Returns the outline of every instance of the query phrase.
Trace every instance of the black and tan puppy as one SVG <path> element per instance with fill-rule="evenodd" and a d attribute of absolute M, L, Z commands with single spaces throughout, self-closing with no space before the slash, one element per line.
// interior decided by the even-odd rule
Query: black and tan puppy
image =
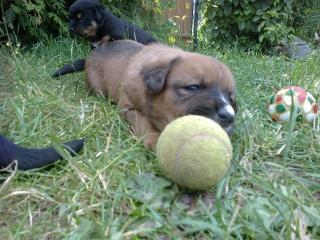
<path fill-rule="evenodd" d="M 70 18 L 69 27 L 70 32 L 78 36 L 84 37 L 88 39 L 93 44 L 98 45 L 99 42 L 109 40 L 121 40 L 127 38 L 138 42 L 144 44 L 148 44 L 157 41 L 151 35 L 137 26 L 120 19 L 107 10 L 106 7 L 97 0 L 77 0 L 70 6 L 69 11 Z"/>
<path fill-rule="evenodd" d="M 236 112 L 235 85 L 233 76 L 229 68 L 215 58 L 193 53 L 187 52 L 177 48 L 168 47 L 160 44 L 154 44 L 145 46 L 129 40 L 124 40 L 103 44 L 94 50 L 86 60 L 86 81 L 89 88 L 98 93 L 108 95 L 118 104 L 122 117 L 132 126 L 135 134 L 143 139 L 145 146 L 154 150 L 158 137 L 166 125 L 178 117 L 189 114 L 196 114 L 205 116 L 217 122 L 229 133 L 232 131 Z"/>
<path fill-rule="evenodd" d="M 55 150 L 55 149 L 51 147 L 39 149 L 33 148 L 25 148 L 17 145 L 13 143 L 4 137 L 0 135 L 0 169 L 5 168 L 11 165 L 15 162 L 17 169 L 22 170 L 26 170 L 43 167 L 55 162 L 63 157 Z M 64 144 L 64 146 L 72 155 L 76 152 L 80 151 L 83 145 L 83 140 L 75 140 Z M 13 168 L 16 166 L 12 166 Z"/>
<path fill-rule="evenodd" d="M 89 40 L 93 48 L 104 42 L 109 41 L 126 39 L 130 39 L 146 45 L 157 41 L 152 35 L 137 26 L 120 19 L 107 10 L 105 6 L 96 0 L 77 0 L 70 6 L 69 11 L 70 20 L 69 27 L 70 32 L 78 36 L 86 38 Z M 57 77 L 67 73 L 83 71 L 84 69 L 85 59 L 79 59 L 72 63 L 65 65 L 60 69 L 55 72 L 52 76 Z"/>

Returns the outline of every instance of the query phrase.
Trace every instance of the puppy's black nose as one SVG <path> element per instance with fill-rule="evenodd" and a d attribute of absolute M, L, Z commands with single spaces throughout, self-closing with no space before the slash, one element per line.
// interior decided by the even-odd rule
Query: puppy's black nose
<path fill-rule="evenodd" d="M 235 118 L 235 113 L 233 108 L 229 105 L 228 105 L 219 109 L 217 112 L 218 117 L 221 122 L 225 124 L 230 124 L 234 122 Z"/>

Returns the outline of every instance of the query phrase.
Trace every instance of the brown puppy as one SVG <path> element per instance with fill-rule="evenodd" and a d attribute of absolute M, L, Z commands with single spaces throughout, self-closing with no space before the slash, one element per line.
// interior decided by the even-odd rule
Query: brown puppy
<path fill-rule="evenodd" d="M 122 116 L 133 128 L 135 134 L 143 139 L 145 146 L 154 150 L 159 136 L 166 125 L 178 117 L 189 114 L 196 114 L 208 117 L 220 124 L 228 134 L 232 132 L 236 109 L 234 78 L 228 67 L 214 58 L 158 44 L 152 44 L 147 46 L 128 40 L 122 40 L 104 44 L 92 51 L 91 55 L 86 60 L 86 80 L 89 88 L 97 93 L 108 94 L 119 106 Z"/>

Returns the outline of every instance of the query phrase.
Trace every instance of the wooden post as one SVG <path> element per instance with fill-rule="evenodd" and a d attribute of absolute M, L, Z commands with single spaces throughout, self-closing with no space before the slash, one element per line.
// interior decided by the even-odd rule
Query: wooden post
<path fill-rule="evenodd" d="M 198 16 L 199 0 L 193 0 L 193 32 L 192 30 L 193 38 L 193 48 L 195 51 L 198 47 L 198 21 L 199 17 Z"/>
<path fill-rule="evenodd" d="M 174 22 L 175 21 L 179 28 L 179 33 L 178 37 L 180 37 L 186 40 L 191 39 L 192 39 L 192 23 L 193 25 L 192 16 L 193 0 L 175 0 L 176 2 L 176 7 L 172 9 L 168 9 L 165 13 L 165 17 L 168 19 L 172 18 Z"/>

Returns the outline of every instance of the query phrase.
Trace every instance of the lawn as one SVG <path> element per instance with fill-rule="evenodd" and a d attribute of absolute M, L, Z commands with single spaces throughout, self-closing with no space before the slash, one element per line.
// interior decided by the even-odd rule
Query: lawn
<path fill-rule="evenodd" d="M 234 152 L 230 170 L 219 184 L 205 193 L 187 193 L 170 182 L 162 173 L 154 154 L 144 149 L 141 140 L 132 135 L 117 113 L 117 107 L 105 98 L 89 94 L 84 83 L 84 73 L 79 73 L 55 79 L 49 76 L 62 64 L 86 55 L 89 48 L 84 44 L 68 39 L 57 39 L 49 42 L 36 44 L 29 48 L 16 50 L 15 54 L 9 57 L 7 49 L 1 52 L 0 87 L 0 132 L 18 144 L 37 147 L 53 145 L 65 156 L 66 161 L 61 161 L 47 168 L 36 171 L 0 173 L 0 239 L 214 239 L 320 239 L 320 135 L 319 124 L 298 123 L 293 125 L 271 121 L 267 111 L 267 103 L 271 94 L 280 88 L 289 85 L 297 85 L 306 88 L 318 99 L 320 95 L 320 82 L 319 53 L 301 61 L 291 61 L 283 57 L 267 56 L 257 52 L 245 52 L 235 48 L 202 47 L 199 52 L 217 57 L 230 66 L 236 78 L 239 109 L 235 131 L 232 138 Z M 85 138 L 85 146 L 78 156 L 72 158 L 61 147 L 60 143 L 78 138 Z"/>

